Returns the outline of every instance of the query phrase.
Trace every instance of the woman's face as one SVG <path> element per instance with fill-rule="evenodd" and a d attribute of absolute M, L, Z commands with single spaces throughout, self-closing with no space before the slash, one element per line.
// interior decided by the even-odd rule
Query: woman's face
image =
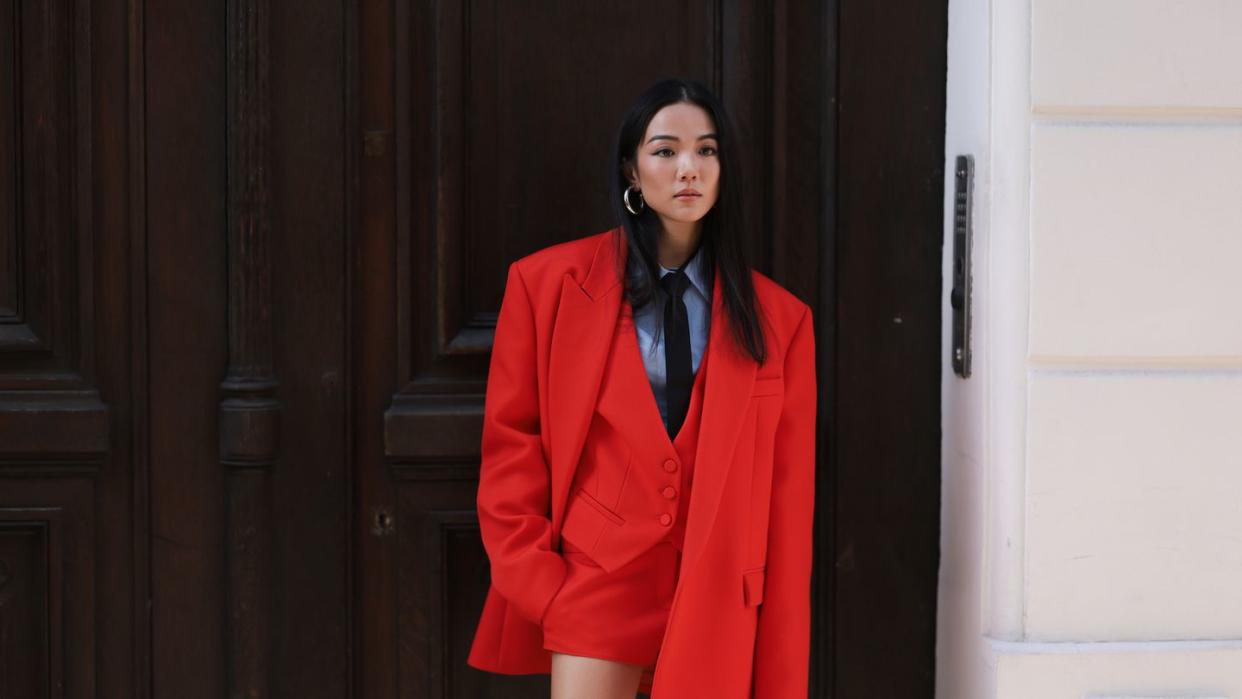
<path fill-rule="evenodd" d="M 688 103 L 674 103 L 664 107 L 653 116 L 635 154 L 635 165 L 627 174 L 629 181 L 641 192 L 646 204 L 660 216 L 666 230 L 698 222 L 717 202 L 720 169 L 714 125 L 708 113 L 699 106 Z"/>

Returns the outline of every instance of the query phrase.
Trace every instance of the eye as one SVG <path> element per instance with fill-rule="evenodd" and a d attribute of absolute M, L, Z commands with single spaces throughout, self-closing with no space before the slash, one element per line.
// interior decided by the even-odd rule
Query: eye
<path fill-rule="evenodd" d="M 701 149 L 701 152 L 705 155 L 717 155 L 717 149 L 712 146 L 706 146 Z"/>
<path fill-rule="evenodd" d="M 666 147 L 658 150 L 653 153 L 655 155 L 660 155 L 666 153 L 672 154 L 672 150 Z"/>

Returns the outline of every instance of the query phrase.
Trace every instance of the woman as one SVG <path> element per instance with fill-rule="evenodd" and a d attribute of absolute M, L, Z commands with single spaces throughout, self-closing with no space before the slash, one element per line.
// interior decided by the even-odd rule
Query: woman
<path fill-rule="evenodd" d="M 478 508 L 482 539 L 491 563 L 491 585 L 468 661 L 475 668 L 507 674 L 551 673 L 552 697 L 632 698 L 640 690 L 657 699 L 807 696 L 815 452 L 816 394 L 813 323 L 809 307 L 769 278 L 750 269 L 742 255 L 745 231 L 736 138 L 721 104 L 703 85 L 691 81 L 664 80 L 648 89 L 626 114 L 618 134 L 612 190 L 620 227 L 539 250 L 511 264 L 497 325 L 485 403 Z"/>

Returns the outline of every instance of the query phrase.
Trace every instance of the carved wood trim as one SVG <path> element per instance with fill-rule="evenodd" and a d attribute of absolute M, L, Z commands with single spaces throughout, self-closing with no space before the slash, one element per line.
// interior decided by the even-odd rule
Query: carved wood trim
<path fill-rule="evenodd" d="M 479 456 L 483 421 L 483 404 L 478 395 L 419 395 L 397 394 L 384 416 L 384 429 L 385 455 L 399 461 L 429 460 L 439 462 L 449 459 L 458 459 L 476 464 Z"/>
<path fill-rule="evenodd" d="M 92 457 L 91 469 L 98 469 L 100 459 L 109 449 L 108 407 L 100 401 L 96 391 L 66 392 L 16 392 L 0 392 L 0 456 L 6 461 L 18 455 L 42 461 L 70 458 Z"/>
<path fill-rule="evenodd" d="M 275 396 L 278 386 L 273 367 L 273 309 L 269 172 L 271 168 L 269 64 L 270 9 L 268 0 L 230 0 L 227 10 L 228 94 L 228 189 L 227 210 L 229 319 L 228 328 L 229 360 L 227 374 L 222 383 L 219 410 L 219 460 L 226 470 L 227 646 L 229 696 L 266 697 L 271 695 L 272 621 L 271 581 L 272 531 L 271 468 L 277 457 L 281 405 Z"/>

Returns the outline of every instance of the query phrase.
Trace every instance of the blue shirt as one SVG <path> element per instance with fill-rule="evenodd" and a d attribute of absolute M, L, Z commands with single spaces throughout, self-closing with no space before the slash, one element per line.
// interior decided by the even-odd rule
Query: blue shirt
<path fill-rule="evenodd" d="M 657 286 L 657 297 L 633 314 L 640 351 L 661 417 L 667 430 L 666 372 L 664 348 L 663 313 L 667 297 L 662 288 Z M 710 323 L 711 296 L 712 290 L 706 286 L 702 247 L 701 243 L 692 258 L 685 263 L 686 274 L 690 282 L 682 296 L 687 309 L 690 333 L 692 372 L 696 375 L 707 343 Z M 658 264 L 661 278 L 675 271 Z M 660 338 L 656 338 L 656 331 L 660 330 Z"/>

